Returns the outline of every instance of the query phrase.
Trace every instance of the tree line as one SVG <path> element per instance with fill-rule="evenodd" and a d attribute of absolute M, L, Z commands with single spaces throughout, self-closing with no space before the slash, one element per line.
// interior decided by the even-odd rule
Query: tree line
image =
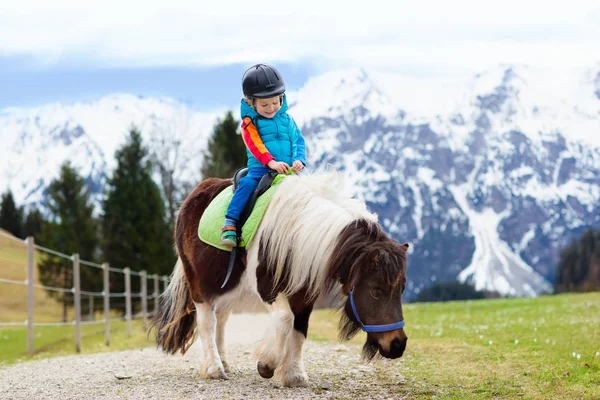
<path fill-rule="evenodd" d="M 555 290 L 557 293 L 574 291 L 595 291 L 600 290 L 600 231 L 596 231 L 588 228 L 578 240 L 574 240 L 566 247 L 561 251 L 559 259 L 555 282 Z"/>
<path fill-rule="evenodd" d="M 502 298 L 503 296 L 498 292 L 491 290 L 484 289 L 478 291 L 472 283 L 455 281 L 446 281 L 444 282 L 436 282 L 431 286 L 424 289 L 419 292 L 415 299 L 416 302 L 438 302 L 451 301 L 472 300 L 485 299 Z"/>
<path fill-rule="evenodd" d="M 0 203 L 0 227 L 18 237 L 33 236 L 37 244 L 70 255 L 78 252 L 81 259 L 99 263 L 106 262 L 116 268 L 128 267 L 135 271 L 145 270 L 149 274 L 169 275 L 176 260 L 173 239 L 173 230 L 177 209 L 187 194 L 201 179 L 209 177 L 231 177 L 235 171 L 246 164 L 245 148 L 239 132 L 240 123 L 228 111 L 224 118 L 217 121 L 203 155 L 202 169 L 198 172 L 196 182 L 189 182 L 181 188 L 175 187 L 173 176 L 176 171 L 161 164 L 160 153 L 166 148 L 152 149 L 143 141 L 141 132 L 134 127 L 129 130 L 125 144 L 115 152 L 116 167 L 107 178 L 100 211 L 96 213 L 90 184 L 68 160 L 61 165 L 59 176 L 52 180 L 44 192 L 43 208 L 17 206 L 12 192 L 8 190 L 2 196 Z M 43 252 L 37 266 L 41 283 L 53 287 L 73 287 L 72 261 Z M 86 291 L 99 292 L 103 290 L 103 275 L 101 269 L 81 267 L 81 288 Z M 67 320 L 68 309 L 73 300 L 72 294 L 49 291 L 50 295 L 63 304 L 63 321 Z M 124 292 L 124 278 L 111 274 L 111 292 Z M 131 279 L 132 292 L 140 292 L 139 279 Z M 156 171 L 160 178 L 158 184 L 152 177 Z M 115 304 L 115 308 L 123 309 L 124 305 Z"/>

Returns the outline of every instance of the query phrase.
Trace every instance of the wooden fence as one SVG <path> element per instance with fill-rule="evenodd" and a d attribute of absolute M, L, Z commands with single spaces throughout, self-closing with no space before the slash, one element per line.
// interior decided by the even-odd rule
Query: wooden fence
<path fill-rule="evenodd" d="M 27 348 L 28 354 L 32 355 L 34 351 L 34 327 L 39 326 L 75 325 L 75 348 L 77 352 L 81 352 L 81 326 L 85 324 L 96 324 L 105 323 L 105 339 L 106 345 L 110 345 L 111 335 L 111 321 L 120 320 L 124 318 L 110 318 L 111 299 L 118 298 L 125 298 L 125 319 L 127 323 L 127 334 L 131 337 L 132 320 L 137 317 L 142 319 L 145 330 L 148 326 L 148 317 L 158 310 L 161 283 L 165 291 L 169 282 L 168 276 L 148 275 L 146 271 L 133 271 L 129 268 L 122 269 L 110 267 L 108 263 L 98 264 L 80 259 L 78 254 L 68 255 L 35 244 L 33 236 L 23 240 L 4 233 L 0 231 L 0 235 L 17 242 L 23 243 L 27 250 L 27 279 L 23 281 L 11 280 L 0 277 L 0 283 L 27 286 L 27 319 L 24 323 L 16 322 L 0 322 L 0 326 L 27 326 Z M 34 288 L 40 288 L 46 290 L 73 294 L 74 302 L 74 319 L 70 322 L 44 323 L 35 323 L 34 318 Z M 34 250 L 40 251 L 72 261 L 73 271 L 73 288 L 63 288 L 46 286 L 34 283 Z M 92 268 L 98 268 L 103 270 L 103 292 L 97 292 L 81 291 L 80 270 L 82 266 Z M 125 292 L 121 293 L 110 292 L 109 272 L 124 274 Z M 103 297 L 104 320 L 93 321 L 94 309 L 94 298 Z M 82 298 L 88 299 L 91 316 L 90 321 L 82 321 Z M 131 292 L 131 275 L 139 276 L 141 292 L 136 294 Z M 141 310 L 138 316 L 132 315 L 132 297 L 141 298 Z M 152 281 L 152 294 L 148 295 L 148 280 Z M 153 300 L 152 314 L 148 310 L 148 300 Z"/>

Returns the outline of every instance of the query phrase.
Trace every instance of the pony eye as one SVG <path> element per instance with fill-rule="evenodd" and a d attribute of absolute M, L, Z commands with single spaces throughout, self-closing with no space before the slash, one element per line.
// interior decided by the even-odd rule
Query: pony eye
<path fill-rule="evenodd" d="M 377 289 L 374 289 L 370 291 L 371 296 L 375 299 L 379 299 L 380 298 L 382 293 L 381 290 Z"/>

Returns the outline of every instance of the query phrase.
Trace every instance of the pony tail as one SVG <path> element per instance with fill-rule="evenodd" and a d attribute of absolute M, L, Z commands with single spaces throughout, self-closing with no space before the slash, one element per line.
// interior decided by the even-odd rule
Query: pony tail
<path fill-rule="evenodd" d="M 179 258 L 172 273 L 171 280 L 166 290 L 160 297 L 159 309 L 152 326 L 157 328 L 156 342 L 158 347 L 168 353 L 175 354 L 179 349 L 183 355 L 194 342 L 196 338 L 195 330 L 196 322 L 196 317 L 195 308 L 190 296 L 188 283 L 183 270 L 183 266 L 181 258 Z"/>

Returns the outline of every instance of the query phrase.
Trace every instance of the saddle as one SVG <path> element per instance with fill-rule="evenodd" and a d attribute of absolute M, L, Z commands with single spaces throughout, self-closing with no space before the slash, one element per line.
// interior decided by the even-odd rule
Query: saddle
<path fill-rule="evenodd" d="M 285 176 L 279 175 L 274 171 L 263 177 L 256 189 L 252 194 L 240 216 L 240 219 L 236 225 L 238 238 L 238 245 L 245 248 L 253 239 L 257 229 L 264 215 L 272 197 L 276 191 L 278 183 Z M 236 190 L 239 186 L 239 181 L 247 172 L 245 168 L 238 171 L 234 177 L 235 184 L 230 185 L 223 190 L 211 201 L 202 214 L 198 226 L 198 237 L 203 242 L 224 251 L 232 251 L 231 247 L 220 246 L 221 236 L 221 228 L 224 222 L 227 209 L 233 196 L 234 186 Z"/>

